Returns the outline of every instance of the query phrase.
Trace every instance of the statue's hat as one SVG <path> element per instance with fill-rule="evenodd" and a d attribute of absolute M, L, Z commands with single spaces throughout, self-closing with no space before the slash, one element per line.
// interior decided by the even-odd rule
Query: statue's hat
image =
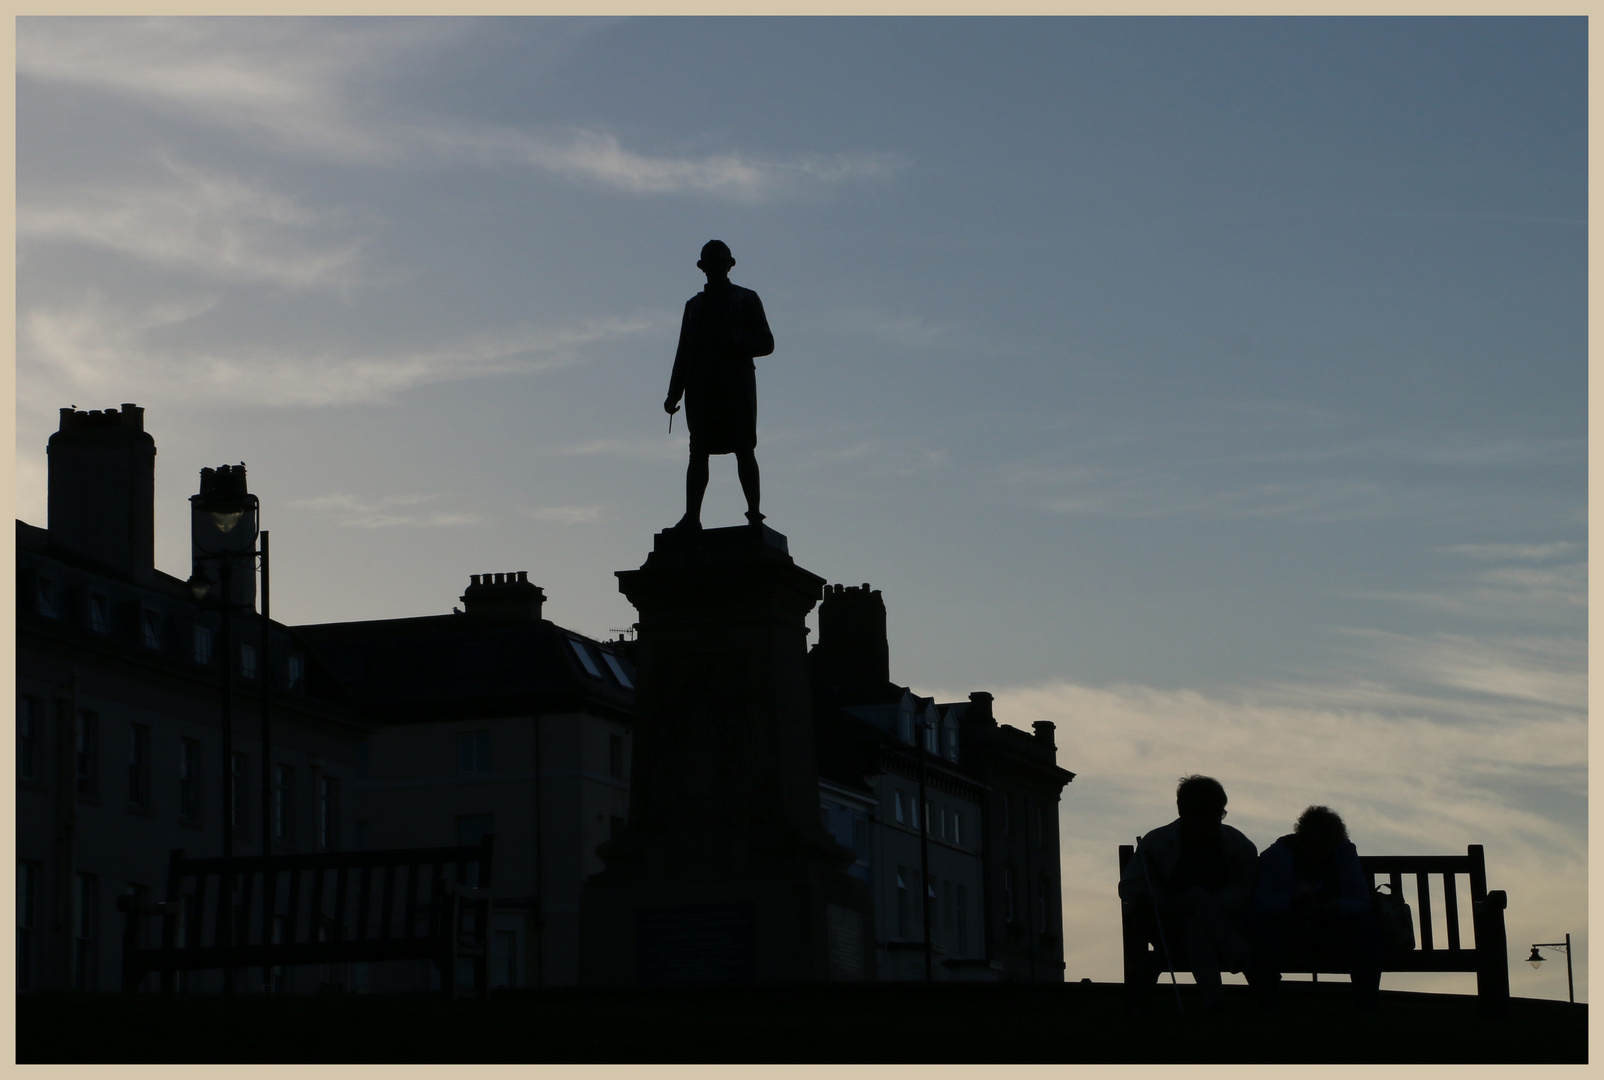
<path fill-rule="evenodd" d="M 706 268 L 705 264 L 728 266 L 735 266 L 735 261 L 728 246 L 723 241 L 714 239 L 707 242 L 701 249 L 700 257 L 697 263 L 698 268 Z"/>

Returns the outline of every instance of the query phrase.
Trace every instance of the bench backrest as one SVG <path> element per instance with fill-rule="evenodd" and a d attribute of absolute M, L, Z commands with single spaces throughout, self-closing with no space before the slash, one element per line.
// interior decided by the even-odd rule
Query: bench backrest
<path fill-rule="evenodd" d="M 1446 951 L 1451 952 L 1475 948 L 1474 926 L 1469 939 L 1473 944 L 1465 945 L 1461 930 L 1457 878 L 1465 877 L 1471 906 L 1485 902 L 1488 896 L 1483 845 L 1468 845 L 1466 855 L 1360 855 L 1360 863 L 1371 891 L 1380 883 L 1389 883 L 1392 892 L 1410 901 L 1416 931 L 1417 953 Z M 1440 948 L 1435 941 L 1433 925 L 1433 877 L 1442 881 L 1441 895 L 1447 940 L 1445 947 Z M 1119 864 L 1122 871 L 1134 852 L 1134 845 L 1119 845 Z M 1403 889 L 1403 880 L 1413 876 L 1415 888 L 1413 898 Z"/>
<path fill-rule="evenodd" d="M 226 945 L 263 945 L 430 937 L 435 932 L 429 923 L 436 895 L 447 881 L 482 888 L 490 887 L 494 836 L 485 834 L 480 844 L 464 846 L 222 858 L 186 858 L 182 849 L 171 852 L 166 900 L 180 902 L 180 918 L 163 920 L 162 948 Z"/>

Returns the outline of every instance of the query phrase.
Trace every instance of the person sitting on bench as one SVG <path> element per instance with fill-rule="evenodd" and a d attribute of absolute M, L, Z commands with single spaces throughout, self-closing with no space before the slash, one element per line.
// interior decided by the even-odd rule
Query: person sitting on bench
<path fill-rule="evenodd" d="M 1257 886 L 1250 924 L 1255 954 L 1247 975 L 1262 1005 L 1273 1006 L 1277 999 L 1283 961 L 1292 954 L 1318 958 L 1322 970 L 1346 971 L 1351 975 L 1355 1001 L 1361 1008 L 1373 1008 L 1377 1000 L 1382 959 L 1379 938 L 1372 913 L 1372 899 L 1355 845 L 1349 839 L 1343 819 L 1329 807 L 1309 806 L 1297 820 L 1294 833 L 1281 837 L 1260 856 Z"/>
<path fill-rule="evenodd" d="M 1161 965 L 1190 970 L 1201 990 L 1206 1008 L 1218 1008 L 1222 1001 L 1221 972 L 1243 970 L 1251 947 L 1241 925 L 1253 900 L 1258 857 L 1257 847 L 1239 831 L 1223 824 L 1228 799 L 1221 783 L 1212 777 L 1194 775 L 1182 778 L 1177 790 L 1178 819 L 1143 836 L 1122 873 L 1118 892 L 1144 927 L 1145 938 L 1161 950 L 1150 970 L 1141 974 L 1144 990 L 1157 979 Z"/>

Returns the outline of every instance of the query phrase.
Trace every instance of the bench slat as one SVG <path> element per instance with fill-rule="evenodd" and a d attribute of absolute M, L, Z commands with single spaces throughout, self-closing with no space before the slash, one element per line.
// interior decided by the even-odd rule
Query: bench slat
<path fill-rule="evenodd" d="M 1415 874 L 1417 891 L 1419 930 L 1419 943 L 1421 951 L 1431 951 L 1434 945 L 1431 912 L 1430 877 L 1429 873 L 1422 871 Z"/>
<path fill-rule="evenodd" d="M 1444 877 L 1444 910 L 1449 950 L 1461 949 L 1461 941 L 1455 876 L 1447 873 Z"/>
<path fill-rule="evenodd" d="M 380 940 L 389 940 L 392 936 L 392 918 L 394 895 L 394 887 L 397 868 L 393 863 L 384 867 L 384 880 L 382 894 L 381 923 Z"/>
<path fill-rule="evenodd" d="M 292 944 L 297 942 L 299 935 L 299 916 L 302 876 L 303 870 L 295 869 L 289 872 L 288 903 L 284 943 Z"/>
<path fill-rule="evenodd" d="M 372 867 L 365 866 L 360 869 L 356 926 L 355 936 L 357 940 L 366 940 L 368 930 Z"/>

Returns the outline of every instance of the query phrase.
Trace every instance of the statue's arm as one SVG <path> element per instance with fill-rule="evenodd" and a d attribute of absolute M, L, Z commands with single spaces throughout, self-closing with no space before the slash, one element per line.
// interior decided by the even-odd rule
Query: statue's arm
<path fill-rule="evenodd" d="M 664 406 L 666 412 L 672 413 L 677 411 L 677 404 L 684 392 L 688 366 L 690 362 L 689 351 L 691 307 L 688 302 L 682 320 L 682 324 L 668 391 Z"/>
<path fill-rule="evenodd" d="M 774 339 L 768 324 L 761 300 L 756 292 L 751 292 L 751 307 L 748 326 L 746 327 L 748 339 L 746 343 L 749 348 L 748 355 L 756 358 L 772 354 L 774 350 Z"/>

